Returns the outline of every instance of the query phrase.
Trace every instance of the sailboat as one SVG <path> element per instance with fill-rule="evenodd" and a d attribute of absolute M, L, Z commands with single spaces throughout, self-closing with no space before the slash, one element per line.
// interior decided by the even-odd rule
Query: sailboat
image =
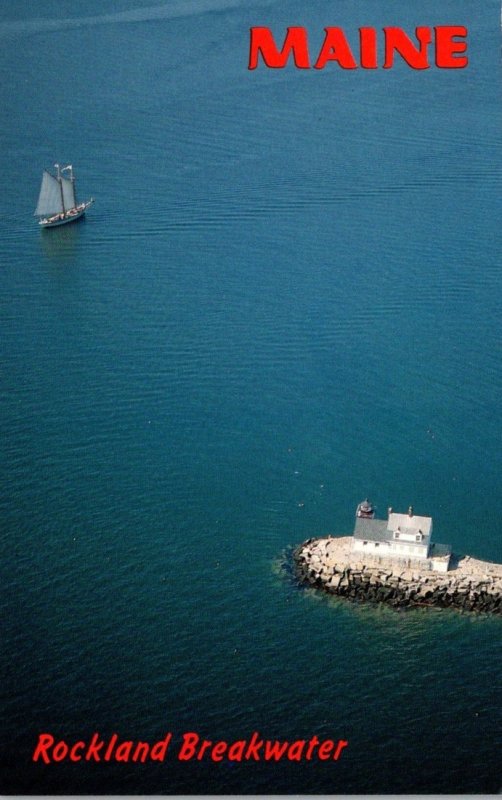
<path fill-rule="evenodd" d="M 39 224 L 45 228 L 57 226 L 72 222 L 83 216 L 87 208 L 94 202 L 93 198 L 85 202 L 77 204 L 75 192 L 75 179 L 72 165 L 61 166 L 54 164 L 58 174 L 54 175 L 45 169 L 43 173 L 41 187 L 37 205 L 34 215 L 40 217 Z"/>

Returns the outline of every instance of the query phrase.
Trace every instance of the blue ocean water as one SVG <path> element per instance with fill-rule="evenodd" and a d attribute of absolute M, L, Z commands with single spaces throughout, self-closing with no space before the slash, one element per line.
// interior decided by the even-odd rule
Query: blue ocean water
<path fill-rule="evenodd" d="M 409 507 L 433 516 L 436 539 L 480 558 L 502 562 L 500 511 L 500 28 L 497 2 L 413 2 L 258 0 L 112 0 L 20 2 L 0 7 L 2 190 L 0 194 L 2 386 L 1 499 L 3 667 L 2 793 L 494 793 L 501 790 L 501 625 L 498 619 L 445 612 L 397 613 L 385 608 L 355 606 L 297 589 L 287 569 L 289 548 L 310 536 L 351 532 L 356 503 L 369 494 L 380 509 Z M 470 66 L 465 70 L 340 70 L 247 70 L 249 27 L 266 24 L 279 39 L 290 24 L 308 28 L 313 53 L 320 47 L 324 26 L 339 25 L 356 46 L 358 27 L 392 24 L 412 32 L 417 25 L 460 24 L 468 26 Z M 255 729 L 269 739 L 344 738 L 350 743 L 339 762 L 227 763 L 33 764 L 30 759 L 41 731 L 72 742 L 99 734 L 151 741 L 193 730 L 212 740 L 248 738 Z M 41 172 L 56 161 L 74 164 L 80 197 L 97 199 L 84 222 L 41 233 L 33 217 Z"/>

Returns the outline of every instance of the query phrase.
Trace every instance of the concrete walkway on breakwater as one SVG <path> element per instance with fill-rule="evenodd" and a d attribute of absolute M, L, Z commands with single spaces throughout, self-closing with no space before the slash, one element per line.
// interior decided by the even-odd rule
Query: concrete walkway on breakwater
<path fill-rule="evenodd" d="M 467 556 L 459 557 L 452 555 L 451 568 L 446 574 L 422 569 L 418 561 L 408 562 L 389 558 L 364 556 L 351 550 L 352 536 L 311 539 L 296 548 L 294 555 L 296 575 L 300 582 L 357 601 L 385 602 L 395 607 L 422 606 L 453 607 L 466 610 L 502 614 L 502 564 L 490 563 Z"/>

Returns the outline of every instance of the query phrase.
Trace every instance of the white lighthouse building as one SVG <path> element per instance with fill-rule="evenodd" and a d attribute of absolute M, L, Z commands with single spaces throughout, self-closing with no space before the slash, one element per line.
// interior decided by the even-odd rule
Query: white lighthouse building
<path fill-rule="evenodd" d="M 352 544 L 352 551 L 369 554 L 374 557 L 398 559 L 407 562 L 419 561 L 422 567 L 444 572 L 448 570 L 451 553 L 451 546 L 432 543 L 432 518 L 415 514 L 411 505 L 406 514 L 394 512 L 392 508 L 388 509 L 387 520 L 376 519 L 373 505 L 366 499 L 357 506 L 356 519 Z"/>

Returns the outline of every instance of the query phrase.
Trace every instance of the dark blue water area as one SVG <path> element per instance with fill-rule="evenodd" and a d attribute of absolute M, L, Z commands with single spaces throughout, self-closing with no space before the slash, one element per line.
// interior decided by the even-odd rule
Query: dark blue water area
<path fill-rule="evenodd" d="M 313 535 L 351 533 L 356 503 L 369 494 L 380 510 L 408 508 L 433 517 L 435 539 L 479 558 L 502 562 L 500 511 L 500 19 L 496 2 L 394 3 L 209 0 L 161 2 L 133 0 L 20 3 L 0 8 L 2 188 L 0 195 L 2 390 L 1 480 L 3 729 L 1 790 L 5 793 L 495 793 L 501 790 L 501 623 L 496 618 L 427 610 L 399 613 L 384 607 L 357 606 L 297 588 L 290 573 L 290 547 Z M 327 25 L 343 27 L 356 53 L 359 26 L 467 25 L 469 68 L 416 72 L 397 59 L 394 69 L 247 70 L 250 26 L 266 25 L 280 41 L 288 25 L 305 26 L 315 56 Z M 349 744 L 338 761 L 181 763 L 175 756 L 187 730 L 213 741 L 248 739 L 255 730 L 268 739 L 345 739 Z M 174 733 L 165 762 L 32 764 L 32 753 L 42 731 L 71 743 L 100 735 L 153 742 Z M 80 199 L 97 199 L 84 221 L 42 232 L 33 217 L 41 172 L 57 161 L 74 165 Z"/>

